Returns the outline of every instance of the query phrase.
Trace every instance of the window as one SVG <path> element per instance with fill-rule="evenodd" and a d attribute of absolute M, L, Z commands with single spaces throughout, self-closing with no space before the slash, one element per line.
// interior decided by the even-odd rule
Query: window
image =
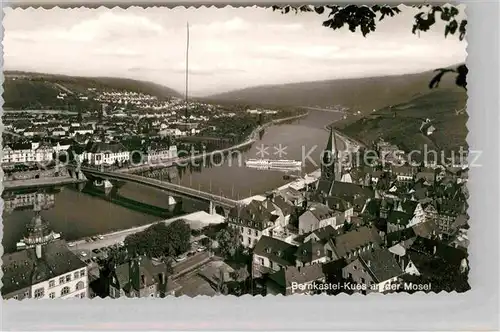
<path fill-rule="evenodd" d="M 81 281 L 77 283 L 76 286 L 76 290 L 79 290 L 84 288 L 84 283 L 85 282 Z"/>
<path fill-rule="evenodd" d="M 30 296 L 30 295 L 29 291 L 25 291 L 24 296 L 24 298 L 29 298 Z"/>
<path fill-rule="evenodd" d="M 254 230 L 256 231 L 254 232 L 256 237 L 258 236 L 258 230 Z"/>
<path fill-rule="evenodd" d="M 67 286 L 65 286 L 61 291 L 61 296 L 62 296 L 66 295 L 70 293 L 70 288 Z"/>
<path fill-rule="evenodd" d="M 86 276 L 85 275 L 86 271 L 84 270 L 86 269 L 84 269 L 80 271 L 80 277 Z"/>
<path fill-rule="evenodd" d="M 365 284 L 365 279 L 361 277 L 360 279 L 361 283 L 361 284 Z"/>
<path fill-rule="evenodd" d="M 34 297 L 35 299 L 42 298 L 44 295 L 44 288 L 40 288 L 36 289 L 34 293 Z"/>
<path fill-rule="evenodd" d="M 70 282 L 71 280 L 71 275 L 66 275 L 66 282 Z"/>
<path fill-rule="evenodd" d="M 248 235 L 251 235 L 251 229 L 248 229 L 247 231 Z"/>
<path fill-rule="evenodd" d="M 17 300 L 18 299 L 18 295 L 16 295 L 11 298 Z"/>
<path fill-rule="evenodd" d="M 51 299 L 54 299 L 55 297 L 55 292 L 51 292 L 49 295 L 50 300 Z"/>
<path fill-rule="evenodd" d="M 49 283 L 49 288 L 55 287 L 55 280 L 50 280 Z"/>
<path fill-rule="evenodd" d="M 74 279 L 78 279 L 80 276 L 79 271 L 75 271 L 77 272 L 74 272 Z"/>
<path fill-rule="evenodd" d="M 63 284 L 65 282 L 65 278 L 64 277 L 60 277 L 59 280 L 59 284 Z"/>
<path fill-rule="evenodd" d="M 355 265 L 353 265 L 354 270 L 357 270 L 357 266 Z"/>

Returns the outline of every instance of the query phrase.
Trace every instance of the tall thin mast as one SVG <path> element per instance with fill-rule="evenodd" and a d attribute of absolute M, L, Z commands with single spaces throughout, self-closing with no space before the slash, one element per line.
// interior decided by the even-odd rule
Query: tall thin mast
<path fill-rule="evenodd" d="M 189 61 L 189 23 L 187 23 L 187 34 L 186 53 L 186 71 L 185 84 L 186 82 L 185 89 L 185 114 L 186 120 L 187 122 L 188 112 L 188 85 Z"/>

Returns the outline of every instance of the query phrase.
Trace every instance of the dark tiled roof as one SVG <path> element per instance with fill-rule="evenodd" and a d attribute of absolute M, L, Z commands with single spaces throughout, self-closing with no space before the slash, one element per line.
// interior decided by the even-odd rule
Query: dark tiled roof
<path fill-rule="evenodd" d="M 338 197 L 330 197 L 326 198 L 326 205 L 330 208 L 334 210 L 340 211 L 344 211 L 348 209 L 349 209 L 349 202 L 342 198 Z"/>
<path fill-rule="evenodd" d="M 334 238 L 333 241 L 334 249 L 339 257 L 343 257 L 349 253 L 357 249 L 369 244 L 373 244 L 379 246 L 382 242 L 382 240 L 378 233 L 377 229 L 373 227 L 364 226 L 340 235 Z"/>
<path fill-rule="evenodd" d="M 276 282 L 279 285 L 285 288 L 291 287 L 294 282 L 301 284 L 312 282 L 321 279 L 325 277 L 322 268 L 321 264 L 314 264 L 309 266 L 301 267 L 287 267 L 275 273 L 271 274 L 270 278 Z"/>
<path fill-rule="evenodd" d="M 420 223 L 411 227 L 414 231 L 417 236 L 419 236 L 429 238 L 433 236 L 438 232 L 439 228 L 435 222 L 431 220 L 432 221 L 428 221 Z"/>
<path fill-rule="evenodd" d="M 329 218 L 333 215 L 333 211 L 326 206 L 326 205 L 319 203 L 314 203 L 305 211 L 310 211 L 315 218 L 320 221 Z"/>
<path fill-rule="evenodd" d="M 359 258 L 365 268 L 370 274 L 374 279 L 375 281 L 380 282 L 402 275 L 404 273 L 403 271 L 395 259 L 392 253 L 385 249 L 380 249 L 376 250 L 372 250 L 365 252 L 361 253 Z"/>
<path fill-rule="evenodd" d="M 333 184 L 332 181 L 321 179 L 318 182 L 317 188 L 317 192 L 326 195 L 330 195 L 331 189 Z"/>
<path fill-rule="evenodd" d="M 401 208 L 404 212 L 408 214 L 413 215 L 418 204 L 418 202 L 417 201 L 407 200 L 406 201 L 399 203 L 401 204 Z"/>
<path fill-rule="evenodd" d="M 267 228 L 269 222 L 274 222 L 277 218 L 277 216 L 271 213 L 276 209 L 270 202 L 261 202 L 256 200 L 252 200 L 249 204 L 242 206 L 237 206 L 231 209 L 229 213 L 229 217 L 234 218 L 241 220 L 244 226 L 249 227 L 256 229 L 262 230 Z"/>
<path fill-rule="evenodd" d="M 254 254 L 268 258 L 272 261 L 284 266 L 295 266 L 295 255 L 297 247 L 283 241 L 270 237 L 266 236 L 262 236 L 257 243 L 254 249 Z"/>
<path fill-rule="evenodd" d="M 463 260 L 467 259 L 468 255 L 466 251 L 446 245 L 439 241 L 418 237 L 408 251 L 408 255 L 421 274 L 428 276 L 446 275 L 452 273 L 457 272 Z"/>
<path fill-rule="evenodd" d="M 327 226 L 320 228 L 312 232 L 312 233 L 318 237 L 320 241 L 326 241 L 339 234 L 339 231 L 334 229 L 331 225 L 327 225 Z"/>
<path fill-rule="evenodd" d="M 280 196 L 276 196 L 272 201 L 272 203 L 278 207 L 282 212 L 284 216 L 290 215 L 294 210 L 294 206 L 286 201 L 285 200 L 284 198 Z"/>
<path fill-rule="evenodd" d="M 311 262 L 317 259 L 324 257 L 326 254 L 324 248 L 324 242 L 318 242 L 310 240 L 303 244 L 297 249 L 296 254 L 297 260 L 298 260 L 304 263 Z"/>
<path fill-rule="evenodd" d="M 98 142 L 94 142 L 91 146 L 89 150 L 89 152 L 94 153 L 107 152 L 118 153 L 122 152 L 126 152 L 127 150 L 123 144 L 119 143 L 112 143 Z"/>
<path fill-rule="evenodd" d="M 118 282 L 120 287 L 126 291 L 130 291 L 133 287 L 133 278 L 135 277 L 139 278 L 142 273 L 145 277 L 145 285 L 141 285 L 141 288 L 151 286 L 159 282 L 158 277 L 158 273 L 166 273 L 166 268 L 165 264 L 161 262 L 155 265 L 152 260 L 146 257 L 141 257 L 136 259 L 139 265 L 139 274 L 136 276 L 130 276 L 130 264 L 134 264 L 132 261 L 122 264 L 116 267 L 115 271 Z M 141 280 L 136 280 L 139 282 Z"/>
<path fill-rule="evenodd" d="M 21 142 L 17 143 L 13 143 L 8 145 L 12 150 L 31 150 L 32 146 L 31 143 L 27 142 Z"/>
<path fill-rule="evenodd" d="M 343 197 L 348 196 L 357 197 L 361 196 L 366 198 L 365 199 L 374 197 L 374 190 L 370 187 L 365 187 L 357 184 L 344 182 L 335 182 L 332 188 L 331 195 L 338 197 Z"/>
<path fill-rule="evenodd" d="M 2 280 L 3 283 L 2 294 L 7 294 L 53 278 L 81 268 L 85 268 L 86 264 L 67 248 L 66 242 L 62 240 L 57 240 L 42 247 L 42 259 L 37 259 L 34 249 L 29 249 L 7 254 L 2 257 L 3 262 L 2 267 L 4 274 Z"/>
<path fill-rule="evenodd" d="M 388 216 L 387 221 L 387 222 L 392 224 L 405 226 L 409 223 L 413 216 L 404 212 L 398 211 L 391 211 Z"/>
<path fill-rule="evenodd" d="M 409 227 L 411 228 L 407 228 L 394 232 L 388 233 L 386 236 L 386 242 L 388 247 L 390 247 L 396 244 L 409 239 L 417 236 L 413 228 Z"/>

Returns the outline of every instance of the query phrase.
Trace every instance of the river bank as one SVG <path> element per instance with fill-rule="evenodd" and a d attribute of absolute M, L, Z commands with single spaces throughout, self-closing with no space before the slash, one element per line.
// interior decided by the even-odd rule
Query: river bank
<path fill-rule="evenodd" d="M 118 169 L 117 172 L 128 173 L 151 171 L 176 165 L 183 165 L 191 161 L 204 158 L 208 158 L 216 154 L 220 155 L 230 153 L 230 152 L 244 148 L 254 143 L 258 140 L 259 133 L 270 126 L 276 125 L 291 121 L 297 120 L 308 116 L 309 112 L 285 118 L 273 120 L 255 128 L 245 141 L 227 148 L 198 154 L 182 158 L 178 158 L 162 162 L 156 165 L 142 165 Z"/>
<path fill-rule="evenodd" d="M 90 251 L 94 249 L 97 249 L 114 245 L 124 241 L 127 236 L 143 231 L 154 224 L 162 222 L 168 225 L 174 221 L 182 219 L 186 221 L 190 225 L 191 229 L 200 229 L 211 224 L 216 224 L 224 222 L 224 217 L 217 214 L 211 215 L 204 211 L 200 211 L 192 213 L 168 219 L 162 220 L 139 226 L 107 233 L 99 235 L 101 238 L 91 242 L 88 242 L 84 239 L 68 242 L 69 247 L 73 250 L 81 250 Z"/>
<path fill-rule="evenodd" d="M 75 184 L 84 182 L 87 180 L 76 179 L 69 177 L 51 177 L 49 178 L 26 179 L 24 180 L 14 180 L 4 181 L 3 184 L 4 190 L 9 190 L 24 189 L 36 187 L 43 187 L 61 185 Z"/>

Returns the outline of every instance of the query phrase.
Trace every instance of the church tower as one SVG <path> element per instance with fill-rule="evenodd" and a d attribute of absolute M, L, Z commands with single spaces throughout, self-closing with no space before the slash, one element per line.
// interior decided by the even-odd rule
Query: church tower
<path fill-rule="evenodd" d="M 321 173 L 321 179 L 331 181 L 340 181 L 342 176 L 341 163 L 337 149 L 335 135 L 335 133 L 331 127 L 330 132 L 327 144 L 322 156 Z"/>

